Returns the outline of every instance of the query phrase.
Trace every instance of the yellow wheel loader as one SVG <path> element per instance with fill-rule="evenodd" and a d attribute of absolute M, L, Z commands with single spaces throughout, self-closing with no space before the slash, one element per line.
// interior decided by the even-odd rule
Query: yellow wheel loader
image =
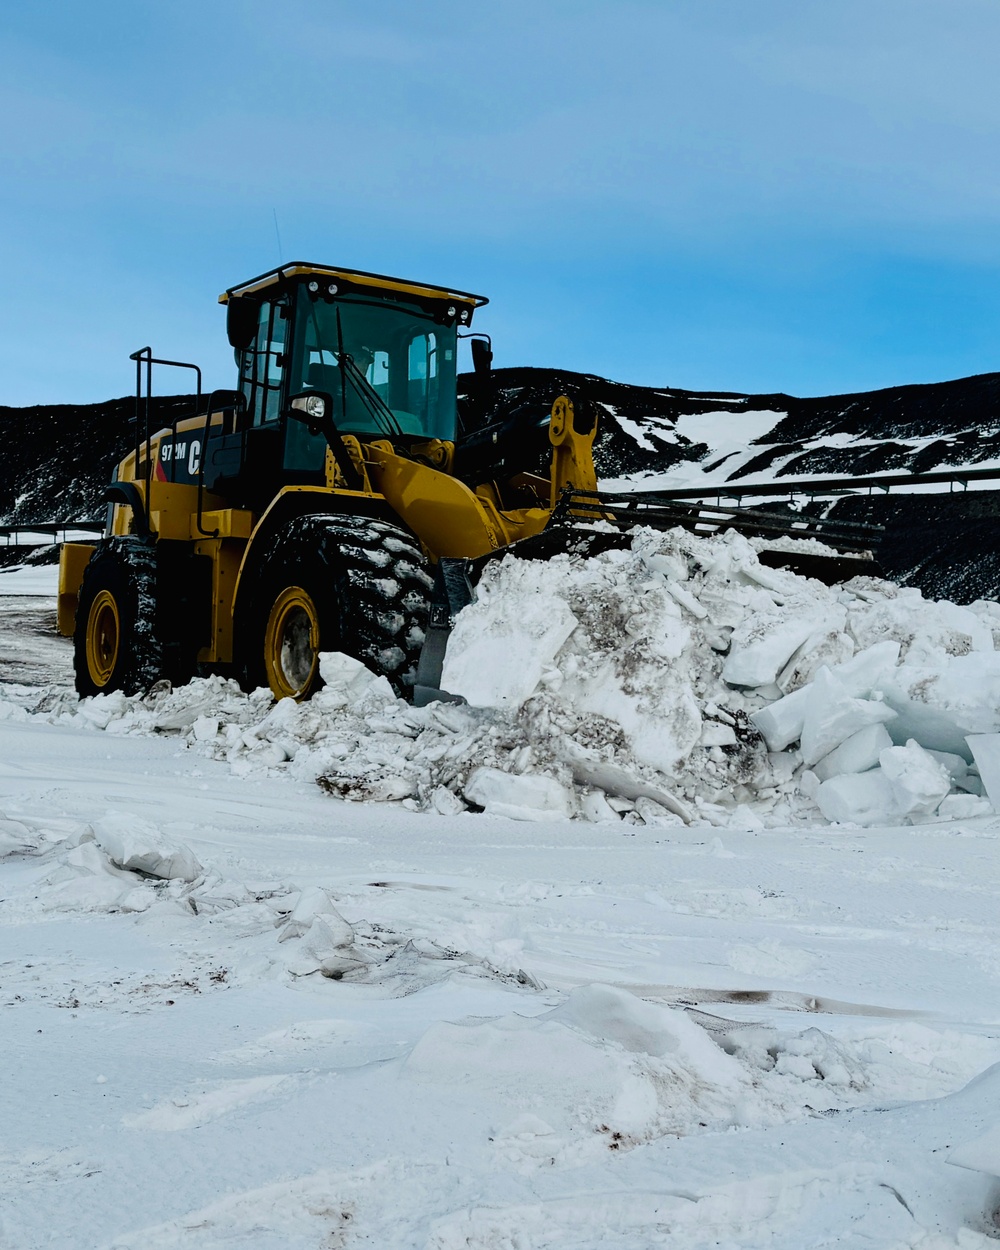
<path fill-rule="evenodd" d="M 202 397 L 198 367 L 156 358 L 148 347 L 136 353 L 136 447 L 117 467 L 109 490 L 106 534 L 97 544 L 64 544 L 60 564 L 59 629 L 74 636 L 76 683 L 79 694 L 145 691 L 161 679 L 182 683 L 198 672 L 229 672 L 246 687 L 269 686 L 276 696 L 306 697 L 318 682 L 318 654 L 323 650 L 346 651 L 386 676 L 403 695 L 413 690 L 438 576 L 439 629 L 444 629 L 462 591 L 463 572 L 446 563 L 479 558 L 543 531 L 567 489 L 596 490 L 592 456 L 593 422 L 581 421 L 565 398 L 556 402 L 549 426 L 551 473 L 498 470 L 491 438 L 456 458 L 458 336 L 470 336 L 478 378 L 489 377 L 489 340 L 468 332 L 482 296 L 355 271 L 294 262 L 224 292 L 229 334 L 238 365 L 238 389 Z M 154 432 L 148 425 L 153 365 L 171 365 L 196 371 L 199 394 L 196 415 Z"/>
<path fill-rule="evenodd" d="M 76 684 L 79 695 L 145 692 L 160 680 L 183 683 L 199 672 L 230 674 L 248 689 L 268 685 L 276 697 L 306 698 L 318 685 L 320 651 L 344 650 L 387 678 L 399 693 L 423 703 L 437 696 L 445 644 L 453 615 L 470 597 L 468 565 L 511 547 L 542 556 L 578 543 L 583 525 L 592 549 L 621 541 L 615 531 L 641 523 L 711 532 L 729 524 L 755 535 L 815 534 L 847 551 L 864 545 L 864 536 L 772 514 L 679 504 L 659 496 L 598 494 L 592 452 L 596 419 L 562 396 L 531 430 L 504 421 L 460 430 L 456 375 L 459 336 L 469 337 L 479 396 L 488 395 L 492 352 L 487 337 L 469 332 L 481 296 L 373 274 L 296 262 L 225 291 L 228 334 L 238 365 L 237 390 L 203 395 L 198 366 L 156 358 L 148 346 L 133 354 L 136 370 L 135 448 L 118 464 L 108 491 L 106 532 L 97 544 L 64 544 L 60 561 L 59 630 L 74 637 Z M 154 432 L 149 416 L 154 365 L 194 370 L 198 392 L 193 416 Z M 548 467 L 540 466 L 532 444 L 547 427 Z M 785 551 L 774 562 L 795 563 Z"/>

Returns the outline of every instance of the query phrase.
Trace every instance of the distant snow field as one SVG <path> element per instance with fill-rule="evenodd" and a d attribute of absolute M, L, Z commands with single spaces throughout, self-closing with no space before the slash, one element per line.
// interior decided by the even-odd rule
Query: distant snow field
<path fill-rule="evenodd" d="M 57 564 L 36 566 L 22 565 L 5 568 L 0 568 L 0 596 L 36 597 L 41 596 L 54 598 L 57 594 L 59 570 Z"/>
<path fill-rule="evenodd" d="M 783 442 L 774 438 L 773 431 L 788 414 L 781 410 L 743 408 L 681 414 L 670 420 L 654 416 L 628 418 L 613 411 L 611 404 L 600 405 L 641 452 L 654 453 L 649 465 L 620 475 L 605 474 L 601 480 L 602 489 L 655 491 L 704 488 L 706 498 L 717 492 L 724 498 L 726 484 L 772 488 L 786 476 L 790 481 L 896 472 L 903 478 L 913 473 L 913 459 L 929 452 L 942 452 L 947 445 L 939 429 L 922 437 L 911 434 L 889 438 L 862 431 L 831 431 L 828 427 L 813 436 Z M 973 455 L 965 443 L 965 456 L 950 451 L 950 459 L 925 465 L 923 470 L 1000 469 L 1000 458 L 984 454 L 977 444 Z M 700 459 L 682 459 L 667 469 L 657 468 L 654 454 L 679 443 L 707 446 Z M 906 486 L 909 494 L 940 494 L 955 489 L 950 482 Z M 818 469 L 801 467 L 817 454 L 838 466 Z M 857 464 L 870 461 L 864 471 Z"/>
<path fill-rule="evenodd" d="M 866 578 L 834 589 L 761 565 L 746 539 L 636 533 L 631 548 L 587 561 L 497 564 L 455 629 L 444 680 L 470 703 L 415 710 L 346 656 L 324 656 L 325 690 L 301 707 L 214 678 L 143 700 L 114 696 L 77 703 L 65 668 L 37 680 L 11 667 L 26 633 L 23 587 L 0 600 L 0 879 L 0 1022 L 8 1075 L 0 1133 L 0 1245 L 86 1247 L 427 1247 L 433 1250 L 644 1250 L 648 1247 L 910 1247 L 914 1250 L 995 1246 L 1000 1226 L 1000 971 L 996 891 L 1000 765 L 1000 609 L 988 602 L 958 608 Z"/>

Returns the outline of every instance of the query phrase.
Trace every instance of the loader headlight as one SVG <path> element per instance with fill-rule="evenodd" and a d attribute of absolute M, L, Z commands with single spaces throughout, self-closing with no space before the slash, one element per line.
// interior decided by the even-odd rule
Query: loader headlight
<path fill-rule="evenodd" d="M 327 293 L 331 296 L 336 295 L 338 291 L 338 287 L 336 283 L 330 283 L 327 289 Z"/>
<path fill-rule="evenodd" d="M 309 417 L 321 421 L 326 415 L 326 401 L 324 397 L 316 394 L 310 394 L 296 397 L 291 400 L 291 408 L 304 413 Z"/>
<path fill-rule="evenodd" d="M 469 318 L 469 309 L 463 309 L 460 314 L 459 318 L 460 322 L 464 324 L 468 322 Z"/>
<path fill-rule="evenodd" d="M 447 314 L 448 318 L 452 319 L 456 316 L 457 308 L 453 305 L 449 305 L 447 309 Z"/>
<path fill-rule="evenodd" d="M 312 280 L 307 284 L 307 288 L 309 292 L 314 294 L 319 291 L 319 284 L 316 280 Z"/>

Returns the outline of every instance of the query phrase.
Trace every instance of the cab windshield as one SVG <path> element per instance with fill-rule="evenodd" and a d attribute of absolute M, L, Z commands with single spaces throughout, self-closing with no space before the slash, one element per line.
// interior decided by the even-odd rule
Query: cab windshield
<path fill-rule="evenodd" d="M 291 377 L 291 394 L 308 389 L 329 392 L 333 399 L 336 426 L 344 433 L 385 436 L 387 424 L 404 436 L 454 441 L 456 429 L 456 327 L 441 325 L 416 305 L 381 302 L 358 296 L 340 297 L 335 303 L 311 299 L 304 285 L 299 293 L 299 341 Z M 343 371 L 338 363 L 343 351 L 352 361 Z"/>

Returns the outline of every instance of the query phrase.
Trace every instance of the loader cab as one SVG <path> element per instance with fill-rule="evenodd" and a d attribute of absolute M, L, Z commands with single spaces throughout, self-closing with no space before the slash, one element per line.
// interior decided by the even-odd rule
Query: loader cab
<path fill-rule="evenodd" d="M 487 302 L 481 297 L 359 272 L 296 264 L 272 272 L 225 293 L 230 341 L 234 348 L 245 410 L 210 439 L 206 460 L 206 487 L 254 508 L 265 505 L 282 485 L 323 485 L 326 480 L 327 437 L 288 415 L 292 398 L 306 391 L 319 391 L 331 396 L 333 422 L 339 434 L 352 434 L 363 442 L 384 438 L 402 450 L 428 440 L 455 441 L 457 334 L 471 323 L 474 308 Z"/>

